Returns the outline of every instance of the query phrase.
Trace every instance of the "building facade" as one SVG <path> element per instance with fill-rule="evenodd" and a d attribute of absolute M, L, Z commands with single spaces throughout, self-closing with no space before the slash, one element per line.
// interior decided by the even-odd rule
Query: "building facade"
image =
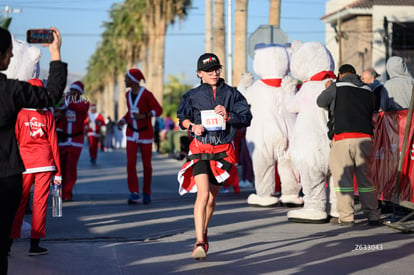
<path fill-rule="evenodd" d="M 391 56 L 400 56 L 404 58 L 410 71 L 414 73 L 414 0 L 331 0 L 326 2 L 326 14 L 321 19 L 326 23 L 326 46 L 331 52 L 335 60 L 336 69 L 342 64 L 347 63 L 354 65 L 358 74 L 368 68 L 372 67 L 385 78 L 385 69 L 386 60 Z"/>

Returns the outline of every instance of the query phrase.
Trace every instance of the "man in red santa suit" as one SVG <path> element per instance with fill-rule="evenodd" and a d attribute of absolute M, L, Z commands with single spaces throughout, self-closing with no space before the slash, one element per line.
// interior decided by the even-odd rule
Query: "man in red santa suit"
<path fill-rule="evenodd" d="M 23 187 L 22 198 L 16 215 L 14 221 L 10 238 L 10 245 L 14 239 L 20 238 L 22 224 L 27 204 L 29 199 L 31 186 L 34 184 L 33 206 L 31 236 L 31 244 L 29 252 L 31 256 L 48 254 L 48 249 L 39 246 L 39 240 L 45 236 L 46 213 L 50 182 L 52 178 L 54 184 L 60 185 L 62 180 L 60 166 L 58 143 L 55 125 L 55 120 L 52 113 L 46 108 L 42 109 L 23 109 L 18 113 L 15 129 L 16 136 L 19 146 L 19 150 L 26 170 L 23 174 Z M 32 79 L 28 81 L 34 86 L 43 86 L 42 82 L 38 79 Z"/>
<path fill-rule="evenodd" d="M 103 116 L 99 113 L 97 112 L 97 108 L 96 104 L 91 104 L 90 109 L 90 110 L 85 121 L 86 130 L 88 138 L 89 144 L 89 148 L 90 160 L 93 165 L 97 164 L 96 163 L 98 148 L 99 143 L 101 135 L 101 127 L 106 125 L 105 124 L 105 120 Z"/>
<path fill-rule="evenodd" d="M 130 197 L 127 204 L 136 204 L 140 201 L 138 179 L 136 166 L 138 149 L 140 150 L 143 167 L 143 197 L 142 201 L 145 205 L 151 203 L 151 197 L 152 165 L 151 161 L 152 157 L 152 145 L 154 136 L 153 133 L 152 117 L 157 117 L 161 115 L 163 110 L 161 106 L 156 99 L 153 94 L 144 87 L 139 85 L 141 80 L 146 81 L 140 70 L 134 68 L 127 71 L 125 77 L 125 85 L 129 89 L 126 94 L 126 99 L 128 111 L 118 123 L 119 128 L 126 124 L 127 125 L 126 134 L 127 143 L 126 147 L 127 155 L 127 166 L 128 188 L 130 193 Z"/>
<path fill-rule="evenodd" d="M 69 92 L 65 96 L 64 100 L 55 113 L 57 124 L 56 128 L 59 141 L 60 158 L 62 169 L 62 193 L 63 201 L 72 201 L 72 191 L 77 178 L 77 166 L 84 142 L 84 122 L 87 116 L 90 104 L 86 99 L 81 96 L 84 94 L 84 86 L 81 81 L 77 81 L 71 84 Z"/>

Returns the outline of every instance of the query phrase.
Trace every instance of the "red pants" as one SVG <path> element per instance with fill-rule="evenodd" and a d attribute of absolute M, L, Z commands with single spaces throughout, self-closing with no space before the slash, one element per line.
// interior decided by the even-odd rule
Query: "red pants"
<path fill-rule="evenodd" d="M 127 168 L 128 186 L 129 192 L 135 192 L 139 193 L 138 177 L 137 172 L 136 166 L 137 162 L 137 154 L 139 148 L 141 153 L 141 158 L 143 165 L 143 193 L 150 195 L 151 193 L 152 169 L 152 165 L 151 161 L 152 157 L 152 143 L 148 144 L 132 142 L 133 141 L 127 141 L 126 149 L 127 153 Z"/>
<path fill-rule="evenodd" d="M 59 146 L 60 153 L 60 157 L 62 173 L 62 196 L 63 200 L 72 200 L 72 191 L 74 186 L 77 179 L 77 167 L 80 156 L 81 155 L 82 147 L 68 146 Z"/>
<path fill-rule="evenodd" d="M 40 173 L 23 174 L 23 185 L 22 196 L 18 210 L 15 217 L 10 238 L 15 239 L 20 238 L 22 225 L 25 212 L 29 199 L 31 186 L 34 182 L 33 208 L 32 215 L 31 238 L 36 239 L 45 238 L 45 228 L 46 220 L 47 204 L 51 179 L 52 175 L 52 172 L 38 172 Z"/>
<path fill-rule="evenodd" d="M 89 148 L 90 158 L 96 160 L 97 158 L 98 147 L 100 138 L 98 137 L 92 136 L 88 136 L 89 144 Z"/>

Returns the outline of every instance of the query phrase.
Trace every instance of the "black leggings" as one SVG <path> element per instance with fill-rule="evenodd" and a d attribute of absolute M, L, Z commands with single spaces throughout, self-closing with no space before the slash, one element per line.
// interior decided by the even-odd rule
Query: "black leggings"
<path fill-rule="evenodd" d="M 209 178 L 209 181 L 211 184 L 220 186 L 224 185 L 224 181 L 223 183 L 218 183 L 213 174 L 211 170 L 210 163 L 210 161 L 208 160 L 199 160 L 192 166 L 193 177 L 200 174 L 207 174 Z"/>
<path fill-rule="evenodd" d="M 0 274 L 7 274 L 9 241 L 12 228 L 15 216 L 19 206 L 22 194 L 22 174 L 6 177 L 0 177 L 0 204 L 1 214 L 0 218 L 2 221 L 2 226 L 0 226 Z"/>

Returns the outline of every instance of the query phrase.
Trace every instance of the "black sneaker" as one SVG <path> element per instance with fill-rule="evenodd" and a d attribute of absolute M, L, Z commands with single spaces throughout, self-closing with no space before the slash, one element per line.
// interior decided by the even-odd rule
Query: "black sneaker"
<path fill-rule="evenodd" d="M 368 225 L 373 226 L 379 226 L 381 224 L 380 221 L 381 220 L 368 220 Z"/>
<path fill-rule="evenodd" d="M 35 256 L 44 255 L 48 254 L 48 250 L 45 248 L 43 248 L 39 246 L 35 247 L 31 247 L 29 251 L 29 256 Z"/>
<path fill-rule="evenodd" d="M 13 239 L 9 239 L 8 252 L 8 256 L 12 255 L 11 254 L 11 247 L 13 243 Z"/>
<path fill-rule="evenodd" d="M 150 195 L 146 194 L 148 193 L 143 193 L 143 204 L 149 204 L 151 203 L 151 199 Z"/>

